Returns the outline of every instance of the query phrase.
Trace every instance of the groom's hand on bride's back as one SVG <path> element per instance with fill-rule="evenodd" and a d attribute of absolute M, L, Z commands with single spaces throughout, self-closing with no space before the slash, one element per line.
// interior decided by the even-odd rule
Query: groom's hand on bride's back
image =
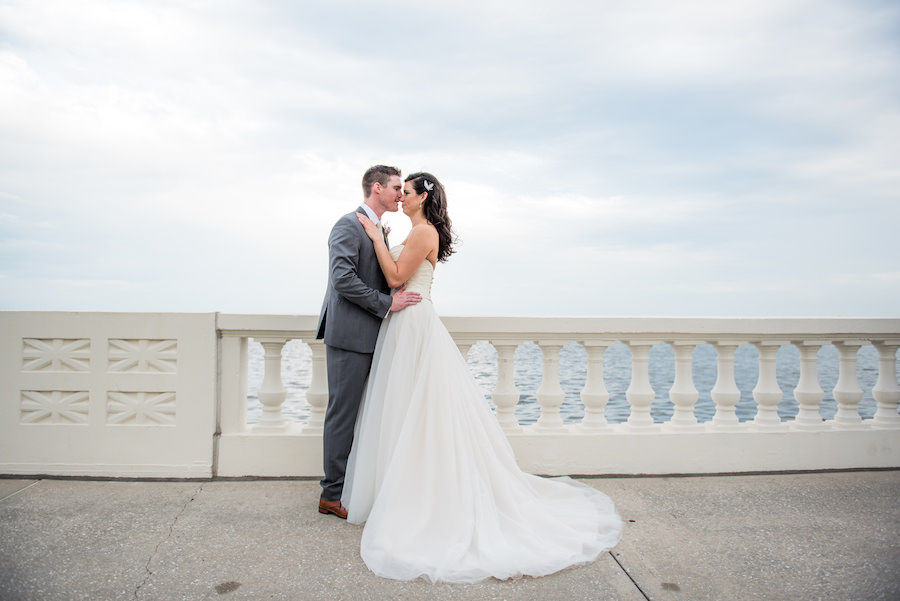
<path fill-rule="evenodd" d="M 393 312 L 399 311 L 409 306 L 419 303 L 422 299 L 421 294 L 416 292 L 406 291 L 406 286 L 404 285 L 393 294 L 392 303 L 390 310 Z"/>

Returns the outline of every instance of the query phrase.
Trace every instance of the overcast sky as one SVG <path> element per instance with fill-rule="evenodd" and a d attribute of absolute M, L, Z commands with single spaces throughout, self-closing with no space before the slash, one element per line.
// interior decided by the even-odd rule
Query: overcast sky
<path fill-rule="evenodd" d="M 737 316 L 900 316 L 900 3 L 872 0 L 637 1 L 633 2 L 501 0 L 407 1 L 192 1 L 0 0 L 0 309 L 318 313 L 326 286 L 328 233 L 335 220 L 360 204 L 363 171 L 375 162 L 434 173 L 446 186 L 459 251 L 438 269 L 434 292 L 437 310 L 444 315 Z M 399 212 L 387 217 L 396 244 L 409 226 Z"/>

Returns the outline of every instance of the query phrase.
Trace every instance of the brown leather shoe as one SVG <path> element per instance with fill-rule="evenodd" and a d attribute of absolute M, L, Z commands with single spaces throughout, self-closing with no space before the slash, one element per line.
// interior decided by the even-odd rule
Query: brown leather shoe
<path fill-rule="evenodd" d="M 327 501 L 320 498 L 318 509 L 319 513 L 324 514 L 332 514 L 342 519 L 346 519 L 348 514 L 347 510 L 342 505 L 340 501 Z"/>

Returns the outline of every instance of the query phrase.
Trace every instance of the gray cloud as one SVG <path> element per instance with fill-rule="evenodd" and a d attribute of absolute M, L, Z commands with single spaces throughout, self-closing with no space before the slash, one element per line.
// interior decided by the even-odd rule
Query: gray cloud
<path fill-rule="evenodd" d="M 511 8 L 507 2 L 242 2 L 195 4 L 86 0 L 82 2 L 5 2 L 0 15 L 0 308 L 316 312 L 324 289 L 327 231 L 335 219 L 360 201 L 359 178 L 376 161 L 435 172 L 445 183 L 462 243 L 459 253 L 438 271 L 439 305 L 443 313 L 636 314 L 891 314 L 900 300 L 900 283 L 890 246 L 900 214 L 900 86 L 900 10 L 891 2 L 697 2 L 624 4 L 522 1 Z M 395 215 L 395 241 L 403 234 L 403 217 Z"/>

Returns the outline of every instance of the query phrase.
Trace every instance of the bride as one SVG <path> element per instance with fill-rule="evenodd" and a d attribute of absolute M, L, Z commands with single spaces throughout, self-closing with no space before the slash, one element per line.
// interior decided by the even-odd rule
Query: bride
<path fill-rule="evenodd" d="M 364 524 L 360 553 L 368 568 L 380 576 L 401 580 L 425 577 L 432 581 L 475 582 L 491 577 L 501 579 L 547 575 L 572 565 L 592 561 L 619 541 L 622 525 L 611 500 L 599 491 L 568 478 L 542 478 L 520 471 L 508 442 L 456 346 L 429 300 L 435 265 L 454 253 L 444 188 L 430 173 L 413 173 L 406 178 L 401 207 L 413 225 L 405 242 L 389 250 L 377 227 L 364 216 L 358 215 L 376 250 L 376 256 L 390 286 L 420 292 L 424 302 L 388 316 L 381 326 L 349 457 L 342 501 L 351 523 Z"/>

